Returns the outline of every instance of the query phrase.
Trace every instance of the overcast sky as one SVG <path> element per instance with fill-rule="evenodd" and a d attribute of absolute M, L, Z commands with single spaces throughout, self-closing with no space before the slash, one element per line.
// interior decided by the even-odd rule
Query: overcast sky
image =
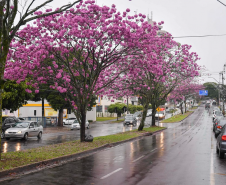
<path fill-rule="evenodd" d="M 163 29 L 171 33 L 174 37 L 185 36 L 190 36 L 215 35 L 226 34 L 226 6 L 223 5 L 216 0 L 130 0 L 96 0 L 98 5 L 105 5 L 110 6 L 113 4 L 115 4 L 119 12 L 124 12 L 126 8 L 130 8 L 131 12 L 131 16 L 135 12 L 145 14 L 151 16 L 151 11 L 153 16 L 153 20 L 157 22 L 164 21 Z M 201 59 L 198 64 L 206 67 L 211 76 L 215 78 L 219 81 L 219 72 L 223 70 L 223 65 L 226 64 L 226 35 L 224 36 L 212 37 L 190 38 L 176 38 L 174 39 L 182 44 L 187 44 L 192 45 L 192 51 L 197 52 Z M 60 0 L 54 0 L 51 4 L 54 9 L 59 6 L 72 1 L 74 0 L 68 0 L 64 1 Z M 215 81 L 214 79 L 208 78 L 205 75 L 203 78 L 205 82 L 208 81 Z M 222 0 L 220 1 L 226 4 L 226 0 Z M 39 0 L 38 4 L 44 0 Z"/>

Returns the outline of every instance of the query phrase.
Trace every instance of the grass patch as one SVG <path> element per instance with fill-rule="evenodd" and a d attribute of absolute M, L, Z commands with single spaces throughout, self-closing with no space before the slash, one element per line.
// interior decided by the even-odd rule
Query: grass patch
<path fill-rule="evenodd" d="M 192 109 L 197 109 L 199 107 L 192 107 Z"/>
<path fill-rule="evenodd" d="M 116 117 L 98 117 L 97 116 L 96 121 L 106 121 L 110 120 L 117 119 Z"/>
<path fill-rule="evenodd" d="M 95 137 L 93 142 L 85 142 L 81 143 L 80 141 L 71 141 L 59 144 L 50 145 L 42 147 L 14 152 L 2 153 L 2 159 L 0 162 L 0 171 L 8 170 L 11 169 L 22 166 L 31 164 L 36 162 L 40 162 L 46 160 L 77 153 L 78 153 L 103 146 L 103 145 L 117 142 L 141 136 L 145 133 L 150 132 L 155 132 L 155 131 L 164 129 L 166 127 L 159 127 L 155 126 L 155 127 L 146 128 L 145 127 L 143 131 L 132 130 L 134 131 L 129 131 L 112 135 L 105 136 Z"/>
<path fill-rule="evenodd" d="M 178 122 L 184 119 L 194 111 L 189 111 L 184 114 L 179 114 L 172 117 L 164 120 L 160 122 L 165 123 L 171 123 Z"/>

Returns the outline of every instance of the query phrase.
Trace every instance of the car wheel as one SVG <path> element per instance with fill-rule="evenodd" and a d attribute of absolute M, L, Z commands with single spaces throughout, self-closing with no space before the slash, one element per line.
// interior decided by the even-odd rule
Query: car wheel
<path fill-rule="evenodd" d="M 25 133 L 24 138 L 25 142 L 28 138 L 28 133 Z"/>
<path fill-rule="evenodd" d="M 219 154 L 219 150 L 217 146 L 216 147 L 216 153 Z"/>
<path fill-rule="evenodd" d="M 222 159 L 224 158 L 225 153 L 220 151 L 219 149 L 219 158 Z"/>
<path fill-rule="evenodd" d="M 5 139 L 5 134 L 2 130 L 1 135 L 2 140 L 4 137 Z"/>
<path fill-rule="evenodd" d="M 11 139 L 7 137 L 7 138 L 4 139 L 9 140 Z"/>
<path fill-rule="evenodd" d="M 39 139 L 43 138 L 42 137 L 42 132 L 39 132 L 38 136 L 36 137 Z"/>

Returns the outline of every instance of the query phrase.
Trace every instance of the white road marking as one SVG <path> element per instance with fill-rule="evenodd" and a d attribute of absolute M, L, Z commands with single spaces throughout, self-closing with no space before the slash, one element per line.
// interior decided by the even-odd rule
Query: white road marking
<path fill-rule="evenodd" d="M 152 150 L 150 151 L 152 152 L 156 150 L 158 149 L 156 148 Z"/>
<path fill-rule="evenodd" d="M 100 178 L 100 179 L 104 179 L 119 171 L 123 169 L 124 168 L 120 168 L 116 170 Z"/>
<path fill-rule="evenodd" d="M 139 160 L 144 157 L 144 155 L 140 157 L 133 161 L 131 162 L 135 162 Z"/>

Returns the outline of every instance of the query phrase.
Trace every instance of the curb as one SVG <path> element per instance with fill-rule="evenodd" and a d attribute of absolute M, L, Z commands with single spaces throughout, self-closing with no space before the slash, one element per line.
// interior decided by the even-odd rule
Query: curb
<path fill-rule="evenodd" d="M 78 160 L 85 157 L 89 156 L 107 148 L 113 147 L 121 144 L 142 139 L 147 136 L 150 136 L 157 133 L 167 129 L 168 128 L 163 128 L 165 129 L 160 130 L 150 133 L 144 133 L 143 135 L 133 138 L 117 142 L 113 143 L 106 144 L 97 148 L 92 149 L 82 152 L 74 154 L 64 156 L 55 158 L 53 159 L 46 160 L 23 166 L 17 167 L 16 168 L 0 172 L 0 182 L 7 180 L 13 179 L 16 177 L 43 170 L 48 168 L 52 168 L 69 162 L 72 161 Z"/>

